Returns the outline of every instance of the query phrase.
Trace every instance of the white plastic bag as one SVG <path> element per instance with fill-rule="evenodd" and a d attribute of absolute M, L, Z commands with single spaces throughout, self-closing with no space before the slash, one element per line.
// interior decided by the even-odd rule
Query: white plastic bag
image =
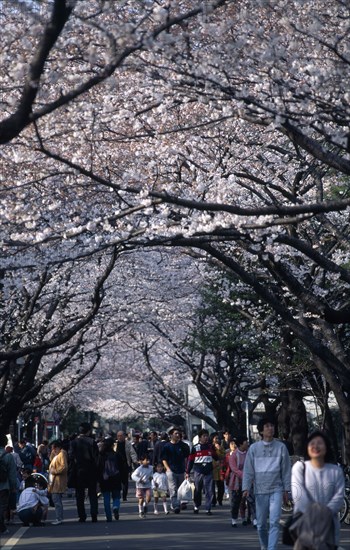
<path fill-rule="evenodd" d="M 192 488 L 191 483 L 186 478 L 182 483 L 178 489 L 177 494 L 177 496 L 178 500 L 183 501 L 191 501 L 192 499 Z"/>

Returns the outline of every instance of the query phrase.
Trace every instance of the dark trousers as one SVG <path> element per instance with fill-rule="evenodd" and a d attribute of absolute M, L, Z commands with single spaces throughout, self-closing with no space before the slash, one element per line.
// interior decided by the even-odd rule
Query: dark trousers
<path fill-rule="evenodd" d="M 242 498 L 242 491 L 240 490 L 232 490 L 231 493 L 231 515 L 232 519 L 237 519 Z"/>
<path fill-rule="evenodd" d="M 5 531 L 6 530 L 5 521 L 5 514 L 7 510 L 9 501 L 9 490 L 7 489 L 2 489 L 4 490 L 0 490 L 0 533 Z"/>
<path fill-rule="evenodd" d="M 204 488 L 205 494 L 205 500 L 206 510 L 210 510 L 212 502 L 213 494 L 212 490 L 213 488 L 213 475 L 212 473 L 205 475 L 198 472 L 194 470 L 194 482 L 195 486 L 194 495 L 194 503 L 197 508 L 199 508 L 201 504 L 202 500 L 202 492 Z"/>
<path fill-rule="evenodd" d="M 220 480 L 213 480 L 213 498 L 212 503 L 214 507 L 218 501 L 220 506 L 221 505 L 222 505 L 224 493 L 224 481 Z M 217 487 L 217 495 L 215 490 Z"/>
<path fill-rule="evenodd" d="M 129 482 L 129 473 L 128 469 L 126 469 L 121 471 L 121 477 L 122 495 L 122 499 L 125 500 L 127 499 Z"/>
<path fill-rule="evenodd" d="M 37 525 L 40 524 L 42 517 L 43 513 L 43 509 L 40 505 L 35 508 L 30 508 L 24 509 L 18 512 L 18 515 L 21 521 L 25 524 L 33 523 L 33 525 Z"/>
<path fill-rule="evenodd" d="M 88 496 L 90 504 L 90 513 L 93 521 L 97 519 L 98 511 L 98 500 L 97 493 L 96 482 L 94 482 L 85 488 L 80 486 L 76 488 L 76 502 L 78 515 L 80 520 L 85 521 L 87 516 L 85 508 L 85 489 L 87 488 L 88 492 Z"/>

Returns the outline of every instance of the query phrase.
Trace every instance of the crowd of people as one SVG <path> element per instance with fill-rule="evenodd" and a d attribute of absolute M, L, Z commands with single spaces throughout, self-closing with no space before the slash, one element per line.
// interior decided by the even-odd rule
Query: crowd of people
<path fill-rule="evenodd" d="M 74 489 L 79 523 L 86 522 L 89 514 L 92 522 L 98 521 L 98 497 L 102 496 L 106 521 L 119 520 L 121 503 L 128 499 L 130 478 L 135 482 L 139 518 L 146 518 L 153 503 L 153 514 L 177 514 L 189 507 L 188 486 L 193 500 L 193 514 L 199 514 L 203 503 L 206 515 L 211 516 L 214 506 L 222 506 L 224 498 L 230 498 L 231 524 L 234 529 L 251 524 L 257 529 L 261 550 L 276 550 L 279 538 L 282 501 L 288 502 L 292 493 L 295 511 L 300 511 L 306 517 L 311 504 L 317 503 L 327 507 L 329 514 L 322 524 L 324 540 L 331 540 L 335 549 L 339 543 L 339 525 L 338 514 L 344 497 L 344 476 L 341 468 L 332 462 L 330 442 L 324 433 L 316 432 L 308 438 L 305 461 L 299 461 L 291 468 L 290 450 L 284 442 L 275 438 L 275 425 L 273 420 L 264 417 L 257 425 L 261 439 L 250 446 L 246 436 L 232 438 L 228 432 L 209 434 L 208 430 L 202 428 L 190 443 L 183 431 L 175 427 L 164 433 L 147 432 L 129 437 L 121 430 L 116 434 L 97 438 L 93 436 L 90 424 L 82 422 L 75 436 L 64 440 L 44 441 L 36 448 L 26 440 L 19 441 L 15 448 L 9 445 L 5 435 L 0 435 L 0 532 L 5 534 L 16 513 L 24 525 L 41 525 L 46 518 L 49 505 L 54 506 L 55 519 L 51 524 L 60 525 L 64 520 L 63 495 Z M 301 532 L 294 546 L 299 550 L 308 547 Z"/>

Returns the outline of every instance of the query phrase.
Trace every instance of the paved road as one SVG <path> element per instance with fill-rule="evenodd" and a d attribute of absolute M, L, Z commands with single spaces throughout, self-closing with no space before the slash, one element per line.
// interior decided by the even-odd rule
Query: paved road
<path fill-rule="evenodd" d="M 54 512 L 51 507 L 45 527 L 22 527 L 20 522 L 10 526 L 10 535 L 1 539 L 1 550 L 83 550 L 143 550 L 147 548 L 151 550 L 200 550 L 210 548 L 218 548 L 222 550 L 255 550 L 259 548 L 256 530 L 251 526 L 234 529 L 231 526 L 228 500 L 224 502 L 223 507 L 213 508 L 213 515 L 209 517 L 202 511 L 198 516 L 194 515 L 191 506 L 179 515 L 170 514 L 166 516 L 162 513 L 157 516 L 150 512 L 145 520 L 138 517 L 136 498 L 132 497 L 121 508 L 120 520 L 106 523 L 103 513 L 103 502 L 99 502 L 100 513 L 98 522 L 81 524 L 77 520 L 74 499 L 64 498 L 65 522 L 59 526 L 53 526 L 49 523 L 54 520 Z M 342 526 L 342 547 L 350 550 L 350 526 Z M 279 550 L 287 548 L 281 545 Z"/>

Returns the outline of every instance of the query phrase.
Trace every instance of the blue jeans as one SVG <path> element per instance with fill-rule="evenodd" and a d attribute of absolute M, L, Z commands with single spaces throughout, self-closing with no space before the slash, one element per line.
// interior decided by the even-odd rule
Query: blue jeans
<path fill-rule="evenodd" d="M 108 491 L 101 493 L 103 494 L 104 504 L 104 508 L 107 521 L 112 521 L 111 500 L 111 496 L 112 498 L 113 504 L 113 510 L 117 509 L 118 510 L 119 510 L 120 504 L 120 490 L 110 490 L 112 491 Z"/>
<path fill-rule="evenodd" d="M 256 494 L 255 497 L 256 510 L 257 528 L 261 549 L 270 550 L 277 550 L 279 535 L 279 523 L 281 515 L 282 497 L 282 491 L 277 491 L 270 494 Z M 269 531 L 267 527 L 268 518 L 269 520 Z"/>
<path fill-rule="evenodd" d="M 52 496 L 52 500 L 54 504 L 55 508 L 55 512 L 56 520 L 59 521 L 63 521 L 63 511 L 62 494 L 60 493 L 52 493 L 51 496 Z"/>

